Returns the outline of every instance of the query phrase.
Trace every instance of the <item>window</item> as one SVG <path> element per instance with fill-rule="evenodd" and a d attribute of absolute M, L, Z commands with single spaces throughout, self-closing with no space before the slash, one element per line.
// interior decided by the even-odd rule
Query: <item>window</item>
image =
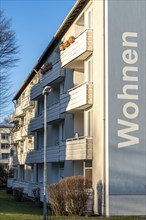
<path fill-rule="evenodd" d="M 88 178 L 86 179 L 91 180 L 91 188 L 92 186 L 92 161 L 88 161 L 84 162 L 84 174 L 85 178 Z"/>
<path fill-rule="evenodd" d="M 2 132 L 1 137 L 3 140 L 8 140 L 9 138 L 9 134 L 5 133 L 3 133 Z"/>
<path fill-rule="evenodd" d="M 10 154 L 5 153 L 3 154 L 2 155 L 2 159 L 8 159 L 9 155 Z"/>
<path fill-rule="evenodd" d="M 9 149 L 10 145 L 9 147 L 9 144 L 1 144 L 1 149 Z"/>

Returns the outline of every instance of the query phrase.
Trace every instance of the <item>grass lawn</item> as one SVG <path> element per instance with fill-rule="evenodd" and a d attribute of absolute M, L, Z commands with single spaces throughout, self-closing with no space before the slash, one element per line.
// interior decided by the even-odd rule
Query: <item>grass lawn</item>
<path fill-rule="evenodd" d="M 5 191 L 0 191 L 0 220 L 42 220 L 42 217 L 43 209 L 36 207 L 34 203 L 30 201 L 26 200 L 23 199 L 21 202 L 16 202 L 13 197 L 12 195 L 8 194 L 7 195 Z"/>
<path fill-rule="evenodd" d="M 0 220 L 43 220 L 43 209 L 41 208 L 36 207 L 34 203 L 25 199 L 24 199 L 20 202 L 16 202 L 11 194 L 6 194 L 6 191 L 0 191 Z M 145 220 L 146 218 L 146 217 L 116 217 L 112 218 L 96 217 L 72 217 L 56 217 L 50 216 L 52 217 L 48 217 L 48 220 L 91 220 L 108 220 L 106 219 L 115 220 Z"/>

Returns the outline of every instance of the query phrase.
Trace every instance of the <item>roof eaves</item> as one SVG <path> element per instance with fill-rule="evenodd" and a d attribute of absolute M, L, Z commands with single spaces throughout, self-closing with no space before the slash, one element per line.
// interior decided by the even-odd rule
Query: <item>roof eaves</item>
<path fill-rule="evenodd" d="M 33 78 L 36 74 L 36 72 L 38 72 L 40 68 L 43 64 L 45 60 L 46 60 L 48 56 L 52 51 L 66 31 L 67 31 L 70 26 L 74 21 L 77 17 L 78 15 L 87 4 L 90 0 L 77 0 L 73 7 L 69 13 L 66 17 L 62 24 L 55 34 L 53 38 L 48 45 L 37 62 L 34 66 L 30 73 L 20 88 L 16 94 L 13 99 L 13 101 L 19 98 L 19 97 L 28 84 Z"/>

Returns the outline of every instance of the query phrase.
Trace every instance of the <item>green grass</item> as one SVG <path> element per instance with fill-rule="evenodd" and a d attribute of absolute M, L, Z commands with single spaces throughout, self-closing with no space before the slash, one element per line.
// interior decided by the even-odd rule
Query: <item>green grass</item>
<path fill-rule="evenodd" d="M 36 207 L 34 203 L 30 201 L 24 199 L 20 202 L 16 202 L 13 197 L 12 195 L 6 194 L 6 192 L 5 191 L 1 191 L 0 194 L 0 220 L 42 220 L 42 217 L 43 209 Z"/>
<path fill-rule="evenodd" d="M 20 202 L 16 202 L 13 197 L 12 195 L 8 194 L 7 195 L 5 191 L 0 191 L 0 220 L 43 220 L 43 209 L 38 207 L 32 202 L 25 199 L 24 199 Z M 112 217 L 108 218 L 100 217 L 67 217 L 69 216 L 63 217 L 56 217 L 52 216 L 47 218 L 49 219 L 47 220 L 108 220 L 106 219 L 113 220 L 145 220 L 146 218 L 144 217 Z"/>

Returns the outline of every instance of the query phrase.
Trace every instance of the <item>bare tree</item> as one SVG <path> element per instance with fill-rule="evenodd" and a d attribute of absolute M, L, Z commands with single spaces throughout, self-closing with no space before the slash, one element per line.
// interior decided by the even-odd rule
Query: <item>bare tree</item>
<path fill-rule="evenodd" d="M 4 12 L 0 10 L 0 117 L 7 113 L 9 103 L 10 103 L 12 96 L 11 92 L 10 91 L 11 84 L 9 78 L 10 80 L 9 73 L 10 69 L 15 66 L 15 65 L 18 60 L 17 56 L 16 56 L 18 52 L 18 47 L 16 44 L 16 39 L 14 31 L 11 28 L 11 20 L 7 19 L 4 15 Z"/>

